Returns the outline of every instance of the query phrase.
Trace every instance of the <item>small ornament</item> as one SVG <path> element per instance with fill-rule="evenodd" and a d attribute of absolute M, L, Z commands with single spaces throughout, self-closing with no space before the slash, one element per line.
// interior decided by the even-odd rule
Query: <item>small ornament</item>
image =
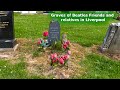
<path fill-rule="evenodd" d="M 67 34 L 64 33 L 62 36 L 62 43 L 67 42 Z"/>

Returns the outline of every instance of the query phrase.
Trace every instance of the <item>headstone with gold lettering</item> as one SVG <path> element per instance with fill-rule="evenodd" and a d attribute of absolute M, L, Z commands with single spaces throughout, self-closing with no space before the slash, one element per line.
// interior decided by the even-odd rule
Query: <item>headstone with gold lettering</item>
<path fill-rule="evenodd" d="M 14 26 L 14 20 L 13 11 L 0 11 L 0 49 L 7 48 L 13 48 L 15 45 L 15 41 Z"/>

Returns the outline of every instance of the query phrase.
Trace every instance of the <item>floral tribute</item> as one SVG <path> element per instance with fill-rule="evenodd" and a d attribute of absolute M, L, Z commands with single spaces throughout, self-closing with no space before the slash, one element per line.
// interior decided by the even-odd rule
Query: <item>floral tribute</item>
<path fill-rule="evenodd" d="M 46 37 L 48 37 L 48 31 L 44 31 L 46 32 L 43 32 L 43 36 Z"/>
<path fill-rule="evenodd" d="M 50 55 L 51 65 L 51 66 L 58 65 L 66 65 L 66 63 L 67 63 L 69 59 L 71 54 L 70 47 L 70 41 L 68 40 L 64 40 L 66 41 L 60 41 L 62 42 L 61 45 L 62 48 L 64 52 L 64 56 L 63 54 L 61 55 L 57 53 L 53 53 Z M 47 41 L 48 35 L 48 31 L 44 31 L 46 32 L 43 32 L 43 37 L 45 38 L 40 38 L 37 43 L 38 46 L 42 47 L 42 48 L 50 46 L 48 44 L 48 39 Z"/>
<path fill-rule="evenodd" d="M 65 50 L 69 50 L 70 45 L 70 41 L 68 39 L 67 41 L 62 43 L 62 48 Z"/>
<path fill-rule="evenodd" d="M 65 52 L 67 52 L 63 55 L 59 55 L 55 53 L 54 53 L 50 55 L 51 63 L 52 66 L 57 65 L 65 65 L 68 61 L 70 57 L 71 53 L 70 48 L 70 41 L 68 40 L 63 42 L 62 43 L 62 47 Z"/>
<path fill-rule="evenodd" d="M 65 65 L 68 61 L 70 57 L 71 53 L 71 51 L 69 49 L 65 55 L 59 55 L 56 53 L 54 53 L 50 55 L 51 63 L 52 66 L 57 65 Z"/>
<path fill-rule="evenodd" d="M 48 31 L 47 31 L 43 32 L 43 34 L 44 38 L 40 38 L 37 43 L 37 45 L 43 48 L 49 46 L 48 43 L 48 39 L 47 41 L 48 35 Z"/>

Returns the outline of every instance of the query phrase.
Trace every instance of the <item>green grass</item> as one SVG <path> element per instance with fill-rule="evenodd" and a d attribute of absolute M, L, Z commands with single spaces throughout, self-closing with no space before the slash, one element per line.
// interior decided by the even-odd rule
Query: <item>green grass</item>
<path fill-rule="evenodd" d="M 41 76 L 43 75 L 39 76 L 36 75 L 32 74 L 34 75 L 29 75 L 27 70 L 26 67 L 27 64 L 22 60 L 20 63 L 15 64 L 11 64 L 10 62 L 3 59 L 4 60 L 0 60 L 0 79 L 42 79 L 53 78 L 50 76 L 51 77 Z"/>
<path fill-rule="evenodd" d="M 15 13 L 14 26 L 15 26 L 14 29 L 15 27 L 16 38 L 37 38 L 41 37 L 43 32 L 44 32 L 44 30 L 48 29 L 49 25 L 49 21 L 50 23 L 48 16 L 46 15 L 40 15 L 42 14 L 38 15 L 21 15 L 17 14 L 17 16 Z"/>
<path fill-rule="evenodd" d="M 98 45 L 102 43 L 108 28 L 109 24 L 113 22 L 119 22 L 111 18 L 110 20 L 103 24 L 99 23 L 93 24 L 95 23 L 82 23 L 84 24 L 80 23 L 75 24 L 73 23 L 61 23 L 60 21 L 61 30 L 61 34 L 65 32 L 68 32 L 68 40 L 69 38 L 71 42 L 76 42 L 84 46 L 85 46 L 89 47 L 93 45 L 93 44 Z M 51 20 L 51 18 L 49 16 L 41 14 L 35 15 L 23 15 L 15 14 L 14 20 L 15 30 L 15 34 L 16 38 L 31 38 L 33 39 L 42 37 L 42 33 L 49 28 L 49 24 Z"/>
<path fill-rule="evenodd" d="M 14 64 L 10 64 L 10 62 L 4 60 L 0 60 L 0 78 L 3 79 L 18 79 L 22 78 L 23 79 L 27 78 L 26 65 L 24 62 L 20 62 L 20 63 L 13 65 Z"/>
<path fill-rule="evenodd" d="M 86 73 L 81 77 L 77 77 L 80 78 L 95 79 L 120 79 L 120 63 L 119 61 L 115 61 L 107 58 L 106 57 L 95 54 L 91 54 L 85 57 L 87 58 L 81 62 L 80 61 L 80 65 L 86 69 Z"/>

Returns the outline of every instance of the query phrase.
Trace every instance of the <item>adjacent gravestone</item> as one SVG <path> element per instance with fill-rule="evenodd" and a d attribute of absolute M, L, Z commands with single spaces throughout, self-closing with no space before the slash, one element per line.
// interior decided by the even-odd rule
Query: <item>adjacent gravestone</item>
<path fill-rule="evenodd" d="M 49 26 L 49 30 L 48 43 L 51 45 L 53 42 L 61 40 L 60 39 L 60 25 L 58 21 L 53 21 L 55 20 L 51 21 Z"/>
<path fill-rule="evenodd" d="M 54 11 L 43 11 L 43 13 L 54 13 Z"/>
<path fill-rule="evenodd" d="M 101 48 L 102 52 L 107 51 L 110 53 L 117 53 L 115 54 L 120 53 L 120 23 L 112 23 L 109 27 L 105 38 L 103 44 Z"/>
<path fill-rule="evenodd" d="M 15 40 L 14 29 L 14 22 L 13 11 L 0 11 L 0 50 L 4 48 L 13 48 L 15 44 Z"/>
<path fill-rule="evenodd" d="M 21 15 L 28 15 L 37 14 L 36 11 L 21 11 Z"/>

